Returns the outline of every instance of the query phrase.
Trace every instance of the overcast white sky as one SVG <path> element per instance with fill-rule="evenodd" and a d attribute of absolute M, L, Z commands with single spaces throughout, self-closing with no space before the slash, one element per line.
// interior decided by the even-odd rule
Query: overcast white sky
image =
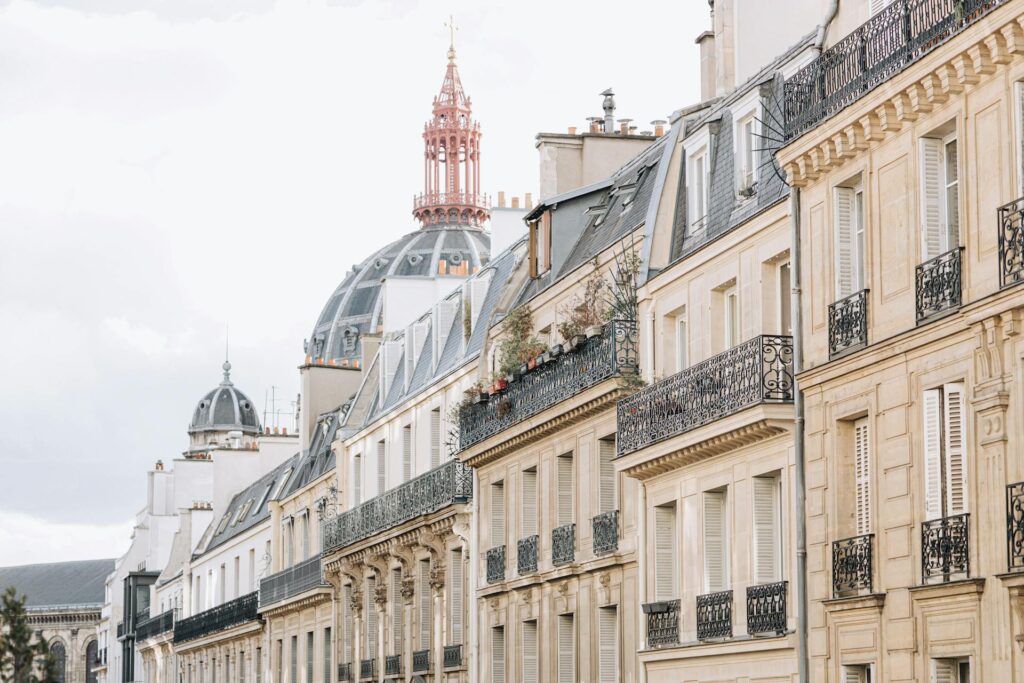
<path fill-rule="evenodd" d="M 0 564 L 115 556 L 127 547 L 131 516 L 145 503 L 144 472 L 159 458 L 169 461 L 181 452 L 194 403 L 219 381 L 226 325 L 230 325 L 233 380 L 261 407 L 271 386 L 287 400 L 296 396 L 303 341 L 325 301 L 347 269 L 381 245 L 413 229 L 410 200 L 422 181 L 421 133 L 444 72 L 449 12 L 461 28 L 455 39 L 461 76 L 484 130 L 482 180 L 488 193 L 537 191 L 535 135 L 540 130 L 562 131 L 600 112 L 600 91 L 614 86 L 621 115 L 645 125 L 698 98 L 696 37 L 709 24 L 707 0 L 564 1 L 268 0 L 0 0 Z"/>

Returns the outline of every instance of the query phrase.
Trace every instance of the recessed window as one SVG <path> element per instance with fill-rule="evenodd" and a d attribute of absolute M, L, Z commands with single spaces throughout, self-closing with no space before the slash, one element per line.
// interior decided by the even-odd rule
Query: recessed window
<path fill-rule="evenodd" d="M 705 228 L 707 221 L 707 195 L 708 175 L 707 154 L 704 148 L 691 157 L 688 184 L 690 210 L 689 215 L 690 233 L 696 233 L 701 231 Z"/>
<path fill-rule="evenodd" d="M 921 191 L 921 261 L 927 261 L 959 246 L 959 184 L 957 139 L 954 133 L 941 137 L 929 137 L 920 139 Z"/>
<path fill-rule="evenodd" d="M 737 155 L 737 190 L 741 196 L 748 197 L 753 195 L 756 178 L 756 152 L 757 146 L 756 119 L 752 113 L 740 119 L 736 131 Z"/>
<path fill-rule="evenodd" d="M 837 187 L 834 192 L 835 226 L 835 274 L 836 300 L 841 299 L 866 288 L 865 257 L 866 251 L 864 197 L 863 189 L 859 184 L 851 187 Z"/>
<path fill-rule="evenodd" d="M 275 494 L 274 499 L 279 499 L 283 492 L 285 487 L 288 483 L 293 472 L 293 468 L 288 468 L 284 474 L 278 486 Z"/>

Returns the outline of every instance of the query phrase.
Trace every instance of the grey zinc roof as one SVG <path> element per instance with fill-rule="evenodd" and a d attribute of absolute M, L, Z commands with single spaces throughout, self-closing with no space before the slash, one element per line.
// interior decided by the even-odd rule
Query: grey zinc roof
<path fill-rule="evenodd" d="M 105 602 L 104 585 L 106 577 L 115 569 L 115 559 L 103 559 L 0 567 L 0 592 L 13 585 L 19 594 L 27 597 L 26 606 L 31 609 L 42 609 L 48 607 L 99 607 Z"/>
<path fill-rule="evenodd" d="M 221 431 L 238 430 L 250 433 L 258 433 L 260 429 L 260 422 L 254 405 L 248 397 L 234 386 L 230 379 L 230 362 L 224 361 L 224 377 L 220 385 L 207 393 L 196 405 L 188 430 L 189 434 L 207 431 Z"/>

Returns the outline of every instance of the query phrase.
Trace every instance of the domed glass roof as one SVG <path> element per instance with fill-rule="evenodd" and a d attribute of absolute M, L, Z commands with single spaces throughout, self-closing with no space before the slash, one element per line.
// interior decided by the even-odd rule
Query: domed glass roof
<path fill-rule="evenodd" d="M 423 228 L 408 234 L 381 249 L 350 271 L 328 300 L 316 323 L 312 334 L 305 344 L 307 362 L 325 362 L 346 367 L 356 367 L 361 356 L 360 335 L 377 331 L 381 325 L 382 305 L 381 296 L 383 279 L 399 277 L 465 278 L 480 269 L 490 258 L 490 235 L 479 228 L 465 225 L 440 224 Z"/>
<path fill-rule="evenodd" d="M 220 385 L 205 395 L 197 404 L 188 430 L 189 434 L 210 431 L 230 431 L 237 430 L 246 433 L 257 433 L 261 431 L 259 419 L 255 407 L 246 395 L 236 388 L 230 380 L 231 364 L 226 360 L 223 365 L 224 377 Z"/>

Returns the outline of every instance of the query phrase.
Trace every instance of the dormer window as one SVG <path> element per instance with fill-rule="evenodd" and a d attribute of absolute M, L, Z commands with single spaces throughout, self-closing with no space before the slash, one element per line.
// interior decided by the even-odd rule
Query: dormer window
<path fill-rule="evenodd" d="M 279 499 L 289 481 L 293 471 L 293 468 L 287 469 L 282 478 L 273 497 L 275 500 Z"/>
<path fill-rule="evenodd" d="M 535 278 L 547 273 L 551 268 L 551 210 L 545 210 L 539 219 L 530 225 L 529 255 L 530 261 L 530 276 Z"/>
<path fill-rule="evenodd" d="M 757 133 L 757 127 L 754 113 L 750 113 L 739 120 L 736 130 L 737 193 L 744 198 L 749 198 L 754 194 L 757 177 L 756 169 Z"/>
<path fill-rule="evenodd" d="M 689 222 L 691 234 L 702 232 L 707 223 L 708 185 L 708 161 L 706 148 L 702 148 L 691 157 L 689 167 L 688 187 L 689 197 Z"/>

